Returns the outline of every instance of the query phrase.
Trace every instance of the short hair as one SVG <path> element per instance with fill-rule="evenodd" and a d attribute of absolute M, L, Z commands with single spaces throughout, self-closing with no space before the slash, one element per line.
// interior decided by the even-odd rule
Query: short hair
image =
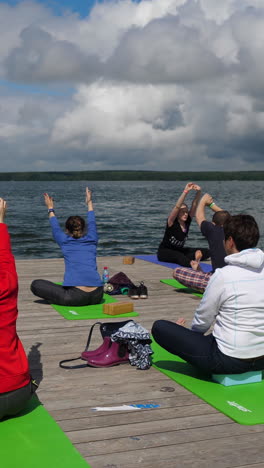
<path fill-rule="evenodd" d="M 252 248 L 256 247 L 259 240 L 259 229 L 257 224 L 253 216 L 245 214 L 237 214 L 239 215 L 230 216 L 224 223 L 223 227 L 224 231 L 225 239 L 226 240 L 230 237 L 232 237 L 235 243 L 237 250 L 241 251 L 245 249 Z"/>
<path fill-rule="evenodd" d="M 69 233 L 72 237 L 77 239 L 82 237 L 84 234 L 85 225 L 85 221 L 82 217 L 78 216 L 71 216 L 66 220 L 65 227 Z"/>
<path fill-rule="evenodd" d="M 219 211 L 215 212 L 212 218 L 213 223 L 218 226 L 223 226 L 224 222 L 231 216 L 229 212 L 224 210 Z"/>

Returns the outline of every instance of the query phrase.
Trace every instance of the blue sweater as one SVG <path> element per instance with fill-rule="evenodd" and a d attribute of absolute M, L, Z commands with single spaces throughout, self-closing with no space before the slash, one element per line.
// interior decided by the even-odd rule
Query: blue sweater
<path fill-rule="evenodd" d="M 80 286 L 95 287 L 102 286 L 102 282 L 99 274 L 97 270 L 96 257 L 96 253 L 98 238 L 96 226 L 95 216 L 93 211 L 88 211 L 87 215 L 88 233 L 79 239 L 76 239 L 68 235 L 63 232 L 56 217 L 51 217 L 49 218 L 54 239 L 60 247 L 64 257 L 65 269 L 63 286 Z"/>

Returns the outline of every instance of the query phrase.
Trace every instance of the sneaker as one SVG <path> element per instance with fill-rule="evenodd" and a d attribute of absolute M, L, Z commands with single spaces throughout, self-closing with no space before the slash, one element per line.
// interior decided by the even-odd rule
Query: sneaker
<path fill-rule="evenodd" d="M 147 299 L 148 297 L 148 291 L 146 286 L 145 286 L 143 281 L 141 281 L 139 286 L 138 288 L 139 298 L 142 299 Z"/>
<path fill-rule="evenodd" d="M 128 292 L 128 296 L 132 299 L 139 299 L 139 288 L 135 286 L 131 288 L 130 288 Z"/>
<path fill-rule="evenodd" d="M 112 284 L 110 283 L 105 283 L 103 287 L 104 288 L 104 292 L 109 294 L 109 293 L 113 292 L 114 288 Z"/>

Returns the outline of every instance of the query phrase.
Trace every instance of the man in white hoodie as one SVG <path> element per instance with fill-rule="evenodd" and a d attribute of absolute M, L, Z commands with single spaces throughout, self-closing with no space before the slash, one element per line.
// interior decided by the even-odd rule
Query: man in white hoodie
<path fill-rule="evenodd" d="M 232 216 L 224 222 L 225 248 L 227 255 L 225 259 L 227 266 L 216 270 L 210 279 L 204 295 L 195 313 L 190 330 L 178 324 L 163 320 L 159 320 L 154 323 L 152 332 L 155 339 L 160 345 L 170 352 L 179 356 L 208 373 L 229 374 L 260 370 L 264 369 L 264 253 L 256 247 L 259 239 L 259 231 L 256 221 L 251 215 L 240 215 Z M 204 335 L 209 329 L 213 325 L 212 334 Z M 183 319 L 179 319 L 179 323 L 184 323 Z"/>

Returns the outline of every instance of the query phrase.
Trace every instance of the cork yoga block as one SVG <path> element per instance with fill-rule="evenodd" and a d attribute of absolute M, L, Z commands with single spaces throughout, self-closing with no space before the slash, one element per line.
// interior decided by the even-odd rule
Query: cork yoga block
<path fill-rule="evenodd" d="M 133 312 L 134 308 L 134 306 L 132 302 L 127 302 L 125 303 L 114 303 L 104 304 L 103 307 L 103 313 L 110 315 L 116 315 L 123 314 L 131 312 Z"/>
<path fill-rule="evenodd" d="M 123 264 L 133 264 L 135 260 L 135 258 L 131 256 L 125 256 L 127 257 L 123 257 Z"/>

